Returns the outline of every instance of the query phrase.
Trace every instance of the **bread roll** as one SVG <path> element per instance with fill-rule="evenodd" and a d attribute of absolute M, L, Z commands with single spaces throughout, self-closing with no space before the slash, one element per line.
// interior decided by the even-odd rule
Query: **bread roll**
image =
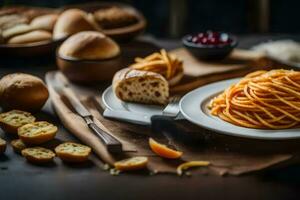
<path fill-rule="evenodd" d="M 43 81 L 39 78 L 28 74 L 18 73 L 13 73 L 15 74 L 10 74 L 3 77 L 0 81 L 0 106 L 5 109 L 11 110 L 16 109 L 28 111 L 37 111 L 41 109 L 47 100 L 49 96 L 48 91 Z"/>
<path fill-rule="evenodd" d="M 29 32 L 30 31 L 32 30 L 32 27 L 27 24 L 19 24 L 3 31 L 2 34 L 3 38 L 6 39 L 10 38 L 14 36 Z"/>
<path fill-rule="evenodd" d="M 52 39 L 52 34 L 46 31 L 41 30 L 37 30 L 35 31 L 30 32 L 20 35 L 18 35 L 9 39 L 7 43 L 10 44 L 26 44 L 38 42 L 47 41 Z"/>
<path fill-rule="evenodd" d="M 120 54 L 120 49 L 117 43 L 116 44 L 113 40 L 101 33 L 93 31 L 85 31 L 76 34 L 67 39 L 61 46 L 59 50 L 59 55 L 63 57 L 67 57 L 71 58 L 89 60 L 98 60 L 109 59 L 115 57 Z"/>
<path fill-rule="evenodd" d="M 59 16 L 57 21 L 54 27 L 53 35 L 54 39 L 60 39 L 71 35 L 82 31 L 92 30 L 96 30 L 99 28 L 95 27 L 95 23 L 91 22 L 87 13 L 81 10 L 77 9 L 70 9 L 65 11 Z"/>
<path fill-rule="evenodd" d="M 28 19 L 24 16 L 20 14 L 6 14 L 8 15 L 4 15 L 0 16 L 0 29 L 5 30 L 13 27 L 19 24 L 26 24 L 28 23 Z"/>
<path fill-rule="evenodd" d="M 57 14 L 49 14 L 45 15 L 39 16 L 35 18 L 31 21 L 30 26 L 34 28 L 35 29 L 39 29 L 48 31 L 52 32 L 52 31 L 57 20 L 58 16 Z"/>
<path fill-rule="evenodd" d="M 125 68 L 116 73 L 113 79 L 113 88 L 114 92 L 118 98 L 124 101 L 143 103 L 150 104 L 165 104 L 168 102 L 169 92 L 168 82 L 166 80 L 163 76 L 157 73 L 145 71 L 135 70 L 136 69 Z"/>

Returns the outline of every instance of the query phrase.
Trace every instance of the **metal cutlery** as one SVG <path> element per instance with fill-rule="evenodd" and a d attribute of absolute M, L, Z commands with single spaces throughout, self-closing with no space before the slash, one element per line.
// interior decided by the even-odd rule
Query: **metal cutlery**
<path fill-rule="evenodd" d="M 65 95 L 69 101 L 73 108 L 77 113 L 79 115 L 83 118 L 88 127 L 97 135 L 106 146 L 107 150 L 110 152 L 122 152 L 122 143 L 110 134 L 103 130 L 97 125 L 95 123 L 92 115 L 84 106 L 79 100 L 78 98 L 72 89 L 68 87 L 67 83 L 62 79 L 60 79 L 60 84 L 59 86 L 56 79 L 56 84 L 54 89 Z"/>
<path fill-rule="evenodd" d="M 168 105 L 164 108 L 163 113 L 162 111 L 163 116 L 174 117 L 176 117 L 179 113 L 180 112 L 179 103 L 181 96 L 177 95 L 172 97 L 171 97 Z"/>

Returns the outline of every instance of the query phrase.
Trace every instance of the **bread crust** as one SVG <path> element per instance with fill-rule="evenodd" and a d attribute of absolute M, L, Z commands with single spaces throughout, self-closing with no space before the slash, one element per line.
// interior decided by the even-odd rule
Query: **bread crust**
<path fill-rule="evenodd" d="M 18 128 L 28 123 L 31 123 L 35 121 L 35 117 L 30 114 L 30 113 L 18 110 L 12 110 L 10 111 L 5 113 L 1 113 L 0 116 L 0 126 L 4 132 L 8 133 L 17 134 Z M 19 119 L 23 121 L 24 122 L 20 122 L 17 124 L 12 122 L 12 120 L 8 121 L 7 117 L 14 116 L 18 116 Z"/>
<path fill-rule="evenodd" d="M 0 81 L 0 103 L 1 107 L 7 110 L 17 109 L 32 112 L 39 111 L 43 106 L 49 97 L 49 93 L 47 88 L 43 81 L 39 78 L 28 74 L 18 73 L 13 73 L 15 74 L 10 74 L 3 77 Z"/>
<path fill-rule="evenodd" d="M 120 54 L 120 49 L 117 43 L 108 37 L 101 33 L 94 31 L 84 31 L 73 35 L 64 42 L 59 49 L 59 55 L 63 57 L 76 59 L 83 60 L 101 60 L 114 58 Z"/>
<path fill-rule="evenodd" d="M 39 164 L 45 163 L 52 162 L 55 156 L 55 154 L 52 150 L 41 147 L 35 147 L 31 148 L 27 148 L 22 150 L 21 152 L 22 156 L 26 158 L 28 162 Z"/>
<path fill-rule="evenodd" d="M 91 152 L 91 148 L 87 146 L 81 144 L 70 142 L 66 142 L 59 145 L 55 148 L 56 155 L 62 160 L 68 162 L 83 162 L 88 160 L 88 157 Z"/>
<path fill-rule="evenodd" d="M 0 139 L 0 154 L 3 154 L 5 152 L 7 144 L 5 140 L 1 138 Z"/>
<path fill-rule="evenodd" d="M 77 9 L 69 9 L 61 13 L 61 14 L 58 18 L 53 31 L 53 38 L 55 39 L 59 39 L 64 38 L 79 32 L 84 31 L 93 30 L 97 30 L 97 28 L 94 23 L 90 22 L 89 17 L 87 13 L 81 10 Z"/>
<path fill-rule="evenodd" d="M 55 136 L 57 131 L 58 131 L 57 127 L 50 123 L 45 121 L 38 121 L 40 122 L 36 122 L 28 124 L 27 124 L 19 128 L 18 129 L 18 135 L 21 140 L 26 144 L 35 145 L 41 144 L 49 141 L 53 139 L 54 139 Z"/>

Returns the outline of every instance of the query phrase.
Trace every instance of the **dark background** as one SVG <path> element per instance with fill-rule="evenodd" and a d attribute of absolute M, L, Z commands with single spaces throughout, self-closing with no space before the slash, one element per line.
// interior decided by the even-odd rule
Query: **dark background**
<path fill-rule="evenodd" d="M 180 37 L 186 33 L 195 32 L 208 29 L 215 30 L 221 30 L 238 34 L 261 33 L 300 33 L 299 12 L 300 4 L 300 0 L 211 0 L 125 0 L 121 1 L 122 2 L 128 3 L 139 9 L 144 14 L 148 21 L 147 32 L 158 37 Z M 59 7 L 70 4 L 83 3 L 91 2 L 88 0 L 15 0 L 0 0 L 1 5 L 10 5 L 21 4 L 38 6 Z M 259 29 L 258 24 L 263 20 L 260 15 L 267 14 L 267 26 Z M 267 2 L 267 6 L 263 7 L 261 11 L 259 9 L 262 2 Z"/>

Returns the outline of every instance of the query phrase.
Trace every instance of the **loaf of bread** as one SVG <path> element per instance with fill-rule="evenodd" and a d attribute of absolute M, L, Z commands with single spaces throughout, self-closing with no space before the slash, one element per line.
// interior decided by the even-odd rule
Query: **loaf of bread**
<path fill-rule="evenodd" d="M 83 162 L 87 160 L 89 155 L 91 152 L 91 148 L 87 146 L 80 144 L 72 142 L 66 142 L 59 145 L 55 148 L 55 151 L 58 157 L 64 161 L 69 162 Z"/>
<path fill-rule="evenodd" d="M 0 29 L 2 30 L 6 30 L 11 28 L 19 24 L 26 24 L 28 23 L 28 19 L 24 16 L 20 14 L 5 14 L 0 16 Z"/>
<path fill-rule="evenodd" d="M 127 68 L 125 68 L 116 73 L 113 79 L 113 88 L 114 92 L 118 98 L 124 101 L 144 103 L 147 104 L 165 104 L 168 102 L 169 92 L 169 88 L 168 83 L 165 78 L 161 75 L 157 73 L 147 71 L 143 71 Z"/>
<path fill-rule="evenodd" d="M 18 128 L 26 124 L 31 123 L 35 121 L 35 117 L 30 114 L 30 113 L 18 110 L 12 110 L 10 111 L 5 113 L 1 113 L 0 116 L 0 126 L 4 132 L 5 131 L 7 133 L 12 133 L 17 134 L 17 132 Z"/>
<path fill-rule="evenodd" d="M 57 128 L 57 127 L 52 124 L 45 121 L 41 121 L 37 122 L 31 123 L 23 126 L 18 129 L 18 135 L 19 137 L 24 143 L 34 145 L 41 144 L 50 141 L 50 140 L 54 139 L 55 136 L 58 129 Z"/>
<path fill-rule="evenodd" d="M 32 148 L 26 148 L 21 151 L 22 156 L 24 156 L 28 161 L 33 163 L 40 164 L 49 162 L 53 161 L 54 156 L 55 158 L 55 154 L 52 150 L 41 147 L 34 147 Z"/>
<path fill-rule="evenodd" d="M 19 35 L 24 33 L 29 32 L 33 29 L 32 28 L 30 25 L 26 24 L 19 24 L 3 31 L 2 34 L 2 35 L 4 39 L 8 39 L 14 36 Z"/>
<path fill-rule="evenodd" d="M 13 73 L 15 74 L 10 74 L 3 77 L 0 81 L 0 106 L 7 110 L 17 109 L 27 111 L 39 111 L 43 106 L 47 100 L 49 96 L 49 94 L 46 86 L 40 78 L 28 74 L 18 73 Z"/>
<path fill-rule="evenodd" d="M 84 31 L 79 33 L 75 34 L 69 38 L 63 43 L 59 49 L 59 55 L 66 58 L 70 58 L 84 60 L 101 60 L 113 58 L 120 54 L 120 49 L 117 43 L 108 37 L 101 33 L 94 31 Z"/>
<path fill-rule="evenodd" d="M 81 10 L 77 9 L 69 9 L 65 11 L 64 11 L 58 18 L 53 31 L 53 38 L 55 39 L 59 39 L 64 38 L 79 32 L 83 31 L 92 30 L 96 30 L 100 28 L 96 27 L 95 28 L 95 23 L 92 21 L 87 13 Z"/>
<path fill-rule="evenodd" d="M 31 21 L 30 26 L 34 28 L 36 30 L 44 30 L 52 32 L 52 31 L 57 20 L 58 16 L 57 14 L 49 14 L 45 15 L 39 16 L 35 18 Z"/>
<path fill-rule="evenodd" d="M 39 42 L 51 40 L 52 39 L 52 35 L 50 32 L 42 30 L 35 30 L 37 31 L 32 31 L 27 33 L 15 36 L 9 39 L 7 43 L 10 44 L 26 44 Z"/>

